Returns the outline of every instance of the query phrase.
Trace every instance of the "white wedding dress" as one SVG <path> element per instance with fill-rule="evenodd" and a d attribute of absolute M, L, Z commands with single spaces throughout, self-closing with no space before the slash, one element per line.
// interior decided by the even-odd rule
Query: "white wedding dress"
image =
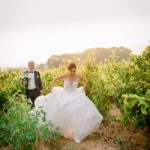
<path fill-rule="evenodd" d="M 41 96 L 36 99 L 35 104 L 35 108 L 41 108 L 46 114 L 46 120 L 48 121 L 50 120 L 55 126 L 60 128 L 61 130 L 62 135 L 69 134 L 71 134 L 71 139 L 72 137 L 75 141 L 75 142 L 79 143 L 92 132 L 98 128 L 103 118 L 103 117 L 99 112 L 96 107 L 90 99 L 86 96 L 84 90 L 83 92 L 83 87 L 77 88 L 78 84 L 78 80 L 74 81 L 71 83 L 69 80 L 65 79 L 64 82 L 64 87 L 54 87 L 52 91 L 52 93 L 50 93 L 45 96 Z"/>

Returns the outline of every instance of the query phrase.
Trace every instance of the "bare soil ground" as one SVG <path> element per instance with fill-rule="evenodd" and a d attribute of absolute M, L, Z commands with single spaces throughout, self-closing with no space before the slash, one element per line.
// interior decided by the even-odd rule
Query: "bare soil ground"
<path fill-rule="evenodd" d="M 99 130 L 94 133 L 86 138 L 82 143 L 78 144 L 73 141 L 70 139 L 66 139 L 62 137 L 55 143 L 51 145 L 51 148 L 46 147 L 39 150 L 46 150 L 50 149 L 55 150 L 150 150 L 150 136 L 147 131 L 147 129 L 141 128 L 137 128 L 134 126 L 128 123 L 125 124 L 116 120 L 116 116 L 117 117 L 122 114 L 121 113 L 119 109 L 116 105 L 112 105 L 112 109 L 108 115 L 106 116 L 101 124 Z"/>
<path fill-rule="evenodd" d="M 104 117 L 104 119 L 101 124 L 99 128 L 96 132 L 91 135 L 88 136 L 83 142 L 78 144 L 74 142 L 74 141 L 70 139 L 66 139 L 62 137 L 60 137 L 58 141 L 55 142 L 42 144 L 38 146 L 35 150 L 150 150 L 150 134 L 146 128 L 137 128 L 134 126 L 130 124 L 120 122 L 115 118 L 121 115 L 119 108 L 115 105 L 114 106 L 113 104 L 112 109 L 108 115 Z M 5 148 L 2 150 L 13 150 L 10 148 Z"/>

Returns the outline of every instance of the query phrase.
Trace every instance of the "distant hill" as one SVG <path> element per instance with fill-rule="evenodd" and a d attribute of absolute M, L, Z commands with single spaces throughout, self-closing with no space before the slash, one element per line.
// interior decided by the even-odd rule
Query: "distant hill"
<path fill-rule="evenodd" d="M 47 60 L 46 64 L 41 64 L 36 67 L 39 69 L 45 70 L 45 68 L 49 69 L 54 68 L 56 68 L 69 62 L 75 62 L 79 64 L 82 64 L 85 60 L 90 52 L 91 54 L 92 52 L 95 62 L 98 63 L 102 63 L 104 60 L 105 59 L 112 55 L 112 51 L 117 56 L 120 61 L 124 59 L 126 60 L 127 59 L 131 56 L 128 55 L 131 53 L 131 50 L 127 48 L 121 47 L 113 47 L 109 48 L 94 48 L 88 49 L 80 53 L 71 54 L 65 53 L 67 54 L 57 55 L 53 55 Z"/>

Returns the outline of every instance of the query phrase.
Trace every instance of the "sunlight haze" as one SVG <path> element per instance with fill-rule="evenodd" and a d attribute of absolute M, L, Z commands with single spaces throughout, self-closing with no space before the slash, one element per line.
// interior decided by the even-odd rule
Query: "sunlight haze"
<path fill-rule="evenodd" d="M 81 52 L 89 48 L 93 48 L 102 47 L 106 48 L 123 46 L 132 50 L 136 54 L 140 54 L 149 43 L 150 39 L 150 10 L 149 8 L 150 4 L 149 0 L 100 0 L 36 0 L 11 0 L 13 1 L 5 0 L 6 1 L 0 0 L 0 67 L 12 67 L 25 66 L 29 60 L 33 60 L 37 63 L 45 63 L 51 55 L 57 55 L 65 53 L 72 53 Z"/>

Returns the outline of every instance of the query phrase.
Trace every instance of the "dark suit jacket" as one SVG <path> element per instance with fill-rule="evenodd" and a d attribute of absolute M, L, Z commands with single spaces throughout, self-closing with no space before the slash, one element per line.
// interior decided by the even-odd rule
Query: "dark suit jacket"
<path fill-rule="evenodd" d="M 38 71 L 34 71 L 34 76 L 36 88 L 38 91 L 42 90 L 43 88 L 41 79 L 40 74 Z M 28 83 L 28 81 L 26 85 L 25 86 L 27 92 Z M 27 72 L 28 74 L 28 71 Z"/>

